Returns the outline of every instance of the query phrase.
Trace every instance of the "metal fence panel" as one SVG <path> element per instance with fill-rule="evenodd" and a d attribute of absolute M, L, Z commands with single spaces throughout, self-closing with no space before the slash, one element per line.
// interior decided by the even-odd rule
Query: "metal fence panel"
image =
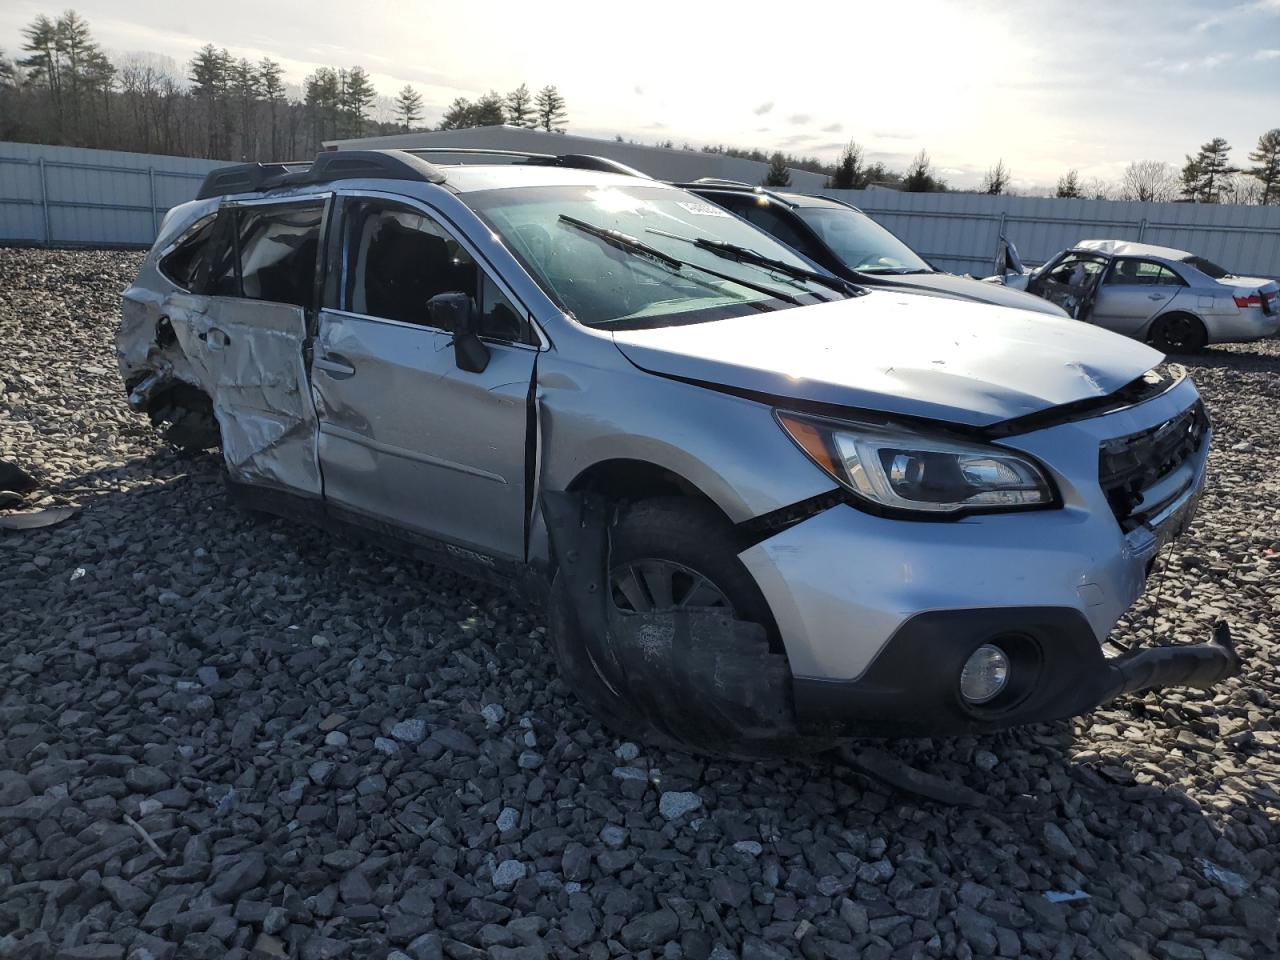
<path fill-rule="evenodd" d="M 151 245 L 164 213 L 173 206 L 193 198 L 205 174 L 225 162 L 191 158 L 6 142 L 0 142 L 0 243 L 32 243 L 50 245 Z"/>
<path fill-rule="evenodd" d="M 810 191 L 838 198 L 860 207 L 941 269 L 983 277 L 993 272 L 998 238 L 1002 233 L 1013 241 L 1029 266 L 1045 262 L 1055 254 L 1083 239 L 1129 239 L 1191 251 L 1242 275 L 1280 278 L 1280 207 L 1248 207 L 1229 205 L 1131 202 L 1081 199 L 1034 198 L 952 193 L 906 193 L 874 188 L 854 191 L 834 190 Z"/>

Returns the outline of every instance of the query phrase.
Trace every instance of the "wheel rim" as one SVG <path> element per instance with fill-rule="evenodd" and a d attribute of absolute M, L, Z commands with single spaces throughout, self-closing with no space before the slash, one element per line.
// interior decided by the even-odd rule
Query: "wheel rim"
<path fill-rule="evenodd" d="M 1193 324 L 1187 317 L 1172 317 L 1165 320 L 1162 333 L 1165 343 L 1174 348 L 1184 348 L 1190 345 L 1195 339 L 1195 332 Z"/>
<path fill-rule="evenodd" d="M 693 569 L 673 561 L 649 558 L 629 562 L 613 569 L 610 575 L 611 588 L 614 602 L 621 610 L 635 613 L 654 612 L 684 607 L 708 607 L 731 610 L 732 606 L 725 594 L 711 579 Z"/>

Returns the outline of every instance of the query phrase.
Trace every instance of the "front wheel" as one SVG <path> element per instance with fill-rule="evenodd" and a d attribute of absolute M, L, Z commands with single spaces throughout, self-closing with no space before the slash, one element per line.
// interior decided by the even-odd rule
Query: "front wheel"
<path fill-rule="evenodd" d="M 672 646 L 661 653 L 621 651 L 621 659 L 628 662 L 625 682 L 616 686 L 603 666 L 595 662 L 561 572 L 557 572 L 550 597 L 550 633 L 563 679 L 603 722 L 623 735 L 654 737 L 693 749 L 749 755 L 775 752 L 752 712 L 739 710 L 740 704 L 716 699 L 725 691 L 708 689 L 711 676 L 746 675 L 772 694 L 774 716 L 790 716 L 790 674 L 767 603 L 749 572 L 738 558 L 732 524 L 708 507 L 686 499 L 662 498 L 621 507 L 610 532 L 608 603 L 616 626 L 637 615 L 652 616 L 686 609 L 707 632 L 676 633 Z M 624 626 L 609 632 L 611 642 L 626 642 Z M 744 621 L 761 629 L 732 629 L 720 626 Z M 779 724 L 780 733 L 794 751 L 797 741 Z"/>
<path fill-rule="evenodd" d="M 1203 324 L 1197 317 L 1182 313 L 1175 313 L 1159 317 L 1152 326 L 1148 341 L 1151 345 L 1165 353 L 1197 353 L 1207 344 L 1207 333 Z"/>

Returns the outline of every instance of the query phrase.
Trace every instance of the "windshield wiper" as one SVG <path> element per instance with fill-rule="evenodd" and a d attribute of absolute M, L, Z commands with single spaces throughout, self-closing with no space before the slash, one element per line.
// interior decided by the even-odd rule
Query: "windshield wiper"
<path fill-rule="evenodd" d="M 725 241 L 686 237 L 654 228 L 648 228 L 649 232 L 688 243 L 727 259 L 774 270 L 794 278 L 814 282 L 846 295 L 862 292 L 857 286 L 847 281 L 788 263 L 759 253 L 749 248 Z"/>
<path fill-rule="evenodd" d="M 614 247 L 658 262 L 675 271 L 689 267 L 715 277 L 794 305 L 799 305 L 799 299 L 790 294 L 765 285 L 755 283 L 697 264 L 686 262 L 665 253 L 637 238 L 617 230 L 598 226 L 565 214 L 559 214 L 559 220 Z"/>

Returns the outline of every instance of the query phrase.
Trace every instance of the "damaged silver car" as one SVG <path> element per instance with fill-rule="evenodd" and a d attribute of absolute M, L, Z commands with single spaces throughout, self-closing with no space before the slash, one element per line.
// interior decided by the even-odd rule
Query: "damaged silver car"
<path fill-rule="evenodd" d="M 588 156 L 465 156 L 396 150 L 323 153 L 312 165 L 241 165 L 211 172 L 195 201 L 172 210 L 125 299 L 117 352 L 130 403 L 183 448 L 221 448 L 231 489 L 249 505 L 392 543 L 545 598 L 560 675 L 608 723 L 698 748 L 739 752 L 822 744 L 840 736 L 974 733 L 1082 713 L 1122 692 L 1176 684 L 1209 686 L 1241 668 L 1225 630 L 1214 641 L 1111 654 L 1107 634 L 1142 591 L 1158 550 L 1190 523 L 1203 484 L 1212 428 L 1193 383 L 1147 345 L 1062 318 L 893 291 L 870 291 L 815 269 L 754 227 L 695 195 Z"/>

